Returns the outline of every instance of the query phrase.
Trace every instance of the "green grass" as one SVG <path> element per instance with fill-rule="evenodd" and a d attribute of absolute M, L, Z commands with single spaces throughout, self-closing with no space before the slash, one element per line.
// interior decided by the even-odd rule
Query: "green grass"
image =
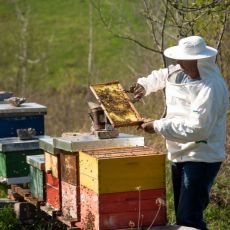
<path fill-rule="evenodd" d="M 84 104 L 85 96 L 78 97 L 80 90 L 84 90 L 87 83 L 88 39 L 88 0 L 54 0 L 50 1 L 44 0 L 19 0 L 22 9 L 30 8 L 28 31 L 28 57 L 33 60 L 40 58 L 42 53 L 46 53 L 46 58 L 41 60 L 39 64 L 35 65 L 28 64 L 28 101 L 34 101 L 48 106 L 48 113 L 46 117 L 46 132 L 50 135 L 59 135 L 63 132 L 74 131 L 88 131 L 87 121 L 87 105 Z M 162 67 L 159 56 L 143 49 L 127 41 L 115 38 L 104 28 L 94 8 L 93 13 L 93 66 L 92 83 L 99 83 L 107 81 L 119 80 L 123 86 L 127 87 L 137 80 L 136 78 L 145 75 L 155 68 Z M 11 0 L 0 0 L 0 51 L 0 72 L 1 90 L 7 90 L 16 91 L 19 62 L 17 58 L 20 41 L 20 24 L 16 17 L 15 8 Z M 136 38 L 139 38 L 147 44 L 152 45 L 150 37 L 144 25 L 145 18 L 139 14 L 140 6 L 142 1 L 126 0 L 106 0 L 103 9 L 107 9 L 107 13 L 103 12 L 108 22 L 112 22 L 116 32 L 132 32 Z M 228 165 L 224 165 L 213 188 L 213 195 L 205 216 L 211 229 L 227 229 L 229 225 L 229 200 L 224 200 L 229 194 L 228 184 L 230 172 Z M 143 117 L 159 118 L 162 112 L 162 94 L 158 93 L 145 99 L 146 105 L 140 103 L 135 105 Z M 167 163 L 167 201 L 168 219 L 171 224 L 175 221 L 169 165 Z M 159 136 L 146 135 L 132 128 L 128 130 L 124 129 L 124 132 L 133 133 L 139 135 L 145 135 L 147 144 L 152 144 L 158 148 L 163 149 L 164 143 Z M 6 197 L 7 193 L 5 187 L 0 184 L 0 197 Z M 228 45 L 227 38 L 224 44 L 227 50 Z"/>
<path fill-rule="evenodd" d="M 87 85 L 88 45 L 89 21 L 88 5 L 88 1 L 73 0 L 63 1 L 58 0 L 48 1 L 40 0 L 42 1 L 24 0 L 19 5 L 23 11 L 29 6 L 30 12 L 28 19 L 28 33 L 27 37 L 28 53 L 28 59 L 35 60 L 40 58 L 42 54 L 46 53 L 46 58 L 41 60 L 39 64 L 36 65 L 28 64 L 28 84 L 41 91 L 47 87 L 60 88 L 70 75 L 75 79 L 75 84 L 83 85 Z M 100 81 L 108 81 L 108 79 L 122 79 L 127 72 L 127 67 L 123 64 L 122 56 L 125 52 L 127 58 L 130 45 L 126 41 L 115 38 L 105 29 L 100 20 L 97 13 L 94 8 L 93 13 L 93 82 Z M 21 26 L 16 16 L 14 4 L 10 1 L 0 0 L 0 32 L 5 35 L 0 37 L 0 43 L 4 52 L 0 54 L 0 59 L 4 61 L 4 65 L 0 64 L 0 79 L 4 79 L 4 83 L 8 86 L 13 88 L 12 83 L 16 77 L 19 66 L 19 62 L 16 57 L 19 51 Z M 126 59 L 127 64 L 130 59 Z"/>
<path fill-rule="evenodd" d="M 0 183 L 0 198 L 6 198 L 7 196 L 7 185 L 3 184 Z"/>
<path fill-rule="evenodd" d="M 16 219 L 15 214 L 11 205 L 7 206 L 3 206 L 5 207 L 2 209 L 0 209 L 0 229 L 3 230 L 16 230 L 21 229 L 19 221 Z"/>
<path fill-rule="evenodd" d="M 204 213 L 204 218 L 210 230 L 221 230 L 228 229 L 230 225 L 230 205 L 229 207 L 230 200 L 229 183 L 230 163 L 225 162 L 222 166 L 221 170 L 219 172 L 215 182 L 212 188 L 211 195 L 210 203 Z M 169 223 L 175 223 L 175 218 L 173 200 L 172 186 L 171 182 L 170 163 L 168 162 L 166 166 L 166 171 L 167 175 L 166 179 L 167 197 L 167 215 Z"/>

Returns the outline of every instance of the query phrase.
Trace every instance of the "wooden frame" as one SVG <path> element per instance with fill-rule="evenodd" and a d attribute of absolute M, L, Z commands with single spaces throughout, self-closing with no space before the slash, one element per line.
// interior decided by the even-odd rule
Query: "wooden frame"
<path fill-rule="evenodd" d="M 113 81 L 115 82 L 110 82 L 108 83 L 91 85 L 90 88 L 97 100 L 100 104 L 106 115 L 109 121 L 112 125 L 114 128 L 119 127 L 132 126 L 139 125 L 142 123 L 142 119 L 140 115 L 134 106 L 129 97 L 122 86 L 118 81 Z M 108 100 L 111 100 L 111 104 L 113 110 L 110 109 L 108 105 Z M 123 115 L 123 119 L 121 116 L 119 118 L 119 112 Z M 112 92 L 116 91 L 117 95 L 112 94 Z M 107 98 L 103 98 L 103 96 L 107 96 Z M 129 116 L 129 114 L 132 118 L 131 120 Z M 122 101 L 124 102 L 122 106 Z M 107 91 L 105 94 L 105 90 Z"/>

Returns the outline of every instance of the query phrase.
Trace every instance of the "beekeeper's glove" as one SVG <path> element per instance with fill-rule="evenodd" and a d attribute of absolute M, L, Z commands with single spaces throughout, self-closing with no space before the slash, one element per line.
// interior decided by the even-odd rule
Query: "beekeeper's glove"
<path fill-rule="evenodd" d="M 146 93 L 145 88 L 141 85 L 138 83 L 134 83 L 129 89 L 131 93 L 134 93 L 134 98 L 137 99 L 141 99 Z"/>
<path fill-rule="evenodd" d="M 149 121 L 150 119 L 146 120 L 147 121 L 144 120 L 140 127 L 146 132 L 149 133 L 153 133 L 151 134 L 155 133 L 154 126 L 154 121 L 153 120 Z"/>

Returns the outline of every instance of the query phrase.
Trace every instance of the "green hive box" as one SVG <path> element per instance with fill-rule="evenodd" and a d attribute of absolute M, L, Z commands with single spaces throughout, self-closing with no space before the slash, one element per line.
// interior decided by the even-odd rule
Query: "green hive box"
<path fill-rule="evenodd" d="M 43 154 L 43 150 L 39 149 L 39 135 L 38 137 L 31 140 L 18 140 L 20 139 L 16 137 L 4 138 L 0 138 L 0 180 L 1 182 L 5 182 L 8 184 L 19 184 L 26 183 L 30 182 L 30 178 L 29 174 L 30 174 L 29 166 L 26 161 L 26 156 L 31 155 L 38 155 Z"/>
<path fill-rule="evenodd" d="M 45 196 L 44 189 L 45 184 L 44 180 L 45 176 L 44 173 L 45 167 L 44 158 L 44 154 L 40 155 L 37 155 L 27 156 L 27 162 L 30 166 L 30 177 L 31 175 L 30 189 L 32 196 L 33 197 L 38 199 L 38 201 L 44 201 L 44 194 Z"/>

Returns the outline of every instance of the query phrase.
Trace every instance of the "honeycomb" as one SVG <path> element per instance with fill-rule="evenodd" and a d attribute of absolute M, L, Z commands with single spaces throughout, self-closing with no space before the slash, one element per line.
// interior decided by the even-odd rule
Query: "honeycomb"
<path fill-rule="evenodd" d="M 131 102 L 129 98 L 125 92 L 123 88 L 119 83 L 120 82 L 115 82 L 111 83 L 101 84 L 91 86 L 91 90 L 95 95 L 98 100 L 101 104 L 108 118 L 114 127 L 137 125 L 141 123 L 141 117 Z"/>

